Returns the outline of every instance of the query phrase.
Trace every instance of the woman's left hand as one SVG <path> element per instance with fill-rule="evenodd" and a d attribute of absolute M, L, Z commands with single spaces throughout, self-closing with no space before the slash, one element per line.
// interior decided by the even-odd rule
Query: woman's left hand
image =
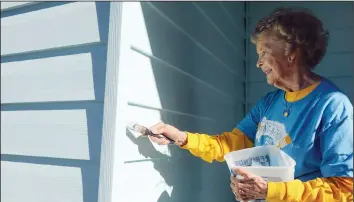
<path fill-rule="evenodd" d="M 238 179 L 233 175 L 231 175 L 231 183 L 230 185 L 232 190 L 235 195 L 237 200 L 247 201 L 251 200 L 260 199 L 266 199 L 268 186 L 267 182 L 261 177 L 256 175 L 241 168 L 233 168 L 233 171 L 239 175 L 243 176 L 244 179 Z"/>

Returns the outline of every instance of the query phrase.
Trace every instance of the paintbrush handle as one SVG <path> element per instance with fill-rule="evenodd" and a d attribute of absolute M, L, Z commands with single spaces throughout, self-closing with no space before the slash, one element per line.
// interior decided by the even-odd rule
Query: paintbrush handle
<path fill-rule="evenodd" d="M 149 134 L 147 135 L 153 136 L 159 138 L 165 138 L 170 141 L 171 144 L 174 144 L 175 142 L 175 141 L 168 137 L 162 134 L 156 134 L 152 133 L 149 129 Z"/>

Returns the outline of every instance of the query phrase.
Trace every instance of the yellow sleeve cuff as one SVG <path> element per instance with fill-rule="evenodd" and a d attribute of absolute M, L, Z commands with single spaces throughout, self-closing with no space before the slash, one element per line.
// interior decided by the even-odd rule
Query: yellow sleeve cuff
<path fill-rule="evenodd" d="M 268 188 L 266 200 L 269 201 L 275 200 L 275 201 L 279 200 L 283 200 L 284 197 L 286 193 L 286 184 L 282 182 L 268 182 Z"/>
<path fill-rule="evenodd" d="M 184 132 L 187 134 L 187 144 L 186 144 L 180 148 L 191 150 L 190 149 L 194 150 L 192 149 L 198 149 L 199 145 L 199 136 L 196 134 L 188 132 Z"/>

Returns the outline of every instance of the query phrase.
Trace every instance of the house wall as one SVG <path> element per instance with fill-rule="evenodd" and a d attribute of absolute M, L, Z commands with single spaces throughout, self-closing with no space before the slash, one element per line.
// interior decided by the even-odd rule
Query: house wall
<path fill-rule="evenodd" d="M 97 202 L 102 126 L 108 28 L 109 3 L 81 2 L 77 3 L 63 2 L 1 2 L 1 185 L 1 201 L 8 202 L 53 202 L 74 201 Z"/>

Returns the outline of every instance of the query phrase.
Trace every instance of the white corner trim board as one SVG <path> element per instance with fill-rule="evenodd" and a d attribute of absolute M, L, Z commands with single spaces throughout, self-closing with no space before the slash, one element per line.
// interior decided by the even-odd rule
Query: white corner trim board
<path fill-rule="evenodd" d="M 89 151 L 87 119 L 86 109 L 76 109 L 74 110 L 45 110 L 23 111 L 1 111 L 1 153 L 6 154 L 30 156 L 43 157 L 48 157 L 72 159 L 90 160 Z"/>
<path fill-rule="evenodd" d="M 95 99 L 92 64 L 92 57 L 90 53 L 72 55 L 22 61 L 5 63 L 1 63 L 1 103 L 13 103 L 36 102 L 61 101 L 93 100 Z"/>
<path fill-rule="evenodd" d="M 95 2 L 76 2 L 53 7 L 8 17 L 1 18 L 1 56 L 56 48 L 60 48 L 64 47 L 90 43 L 99 42 L 100 40 L 98 21 Z"/>

